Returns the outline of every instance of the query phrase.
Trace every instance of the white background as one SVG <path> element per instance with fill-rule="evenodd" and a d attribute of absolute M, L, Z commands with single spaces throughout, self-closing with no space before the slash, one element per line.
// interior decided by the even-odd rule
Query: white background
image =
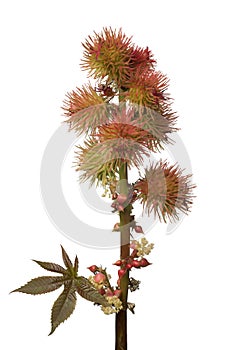
<path fill-rule="evenodd" d="M 85 267 L 94 263 L 108 265 L 119 255 L 117 250 L 101 251 L 80 247 L 57 232 L 44 211 L 40 196 L 39 181 L 40 162 L 46 144 L 63 119 L 60 107 L 66 92 L 85 82 L 85 73 L 81 72 L 79 65 L 82 52 L 81 41 L 94 30 L 99 31 L 103 26 L 122 27 L 128 35 L 134 35 L 134 40 L 138 45 L 150 47 L 158 61 L 158 67 L 171 78 L 170 92 L 175 100 L 174 107 L 180 115 L 178 124 L 181 129 L 180 134 L 189 152 L 197 185 L 196 198 L 192 213 L 172 235 L 152 231 L 146 237 L 156 245 L 151 257 L 154 265 L 134 275 L 142 280 L 141 290 L 130 297 L 130 301 L 136 302 L 136 316 L 129 315 L 129 349 L 166 350 L 176 348 L 180 350 L 213 349 L 231 350 L 233 346 L 233 290 L 232 176 L 231 170 L 232 136 L 231 128 L 232 110 L 232 21 L 230 1 L 145 1 L 138 2 L 118 0 L 114 5 L 111 1 L 8 1 L 1 2 L 0 14 L 1 52 L 0 78 L 1 86 L 1 248 L 1 287 L 0 291 L 1 313 L 1 348 L 8 350 L 13 349 L 36 350 L 63 349 L 69 346 L 73 349 L 114 349 L 114 317 L 107 317 L 89 303 L 79 297 L 75 314 L 56 330 L 54 335 L 48 337 L 50 326 L 50 308 L 59 292 L 34 297 L 21 294 L 7 294 L 12 290 L 44 272 L 29 259 L 61 262 L 59 243 L 63 245 L 72 257 L 77 253 L 80 259 L 80 273 L 88 275 Z M 75 174 L 69 181 L 75 186 Z"/>

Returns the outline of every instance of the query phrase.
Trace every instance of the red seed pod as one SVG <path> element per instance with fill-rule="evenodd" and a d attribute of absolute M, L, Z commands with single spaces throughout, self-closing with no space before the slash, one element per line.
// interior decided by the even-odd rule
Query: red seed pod
<path fill-rule="evenodd" d="M 95 273 L 98 269 L 99 268 L 95 265 L 93 265 L 87 268 L 93 273 Z"/>
<path fill-rule="evenodd" d="M 150 263 L 149 263 L 147 259 L 143 258 L 138 262 L 140 262 L 140 266 L 142 267 L 146 267 L 152 264 Z"/>
<path fill-rule="evenodd" d="M 138 225 L 137 224 L 134 228 L 135 232 L 138 233 L 144 233 L 142 227 Z"/>
<path fill-rule="evenodd" d="M 113 265 L 120 266 L 122 265 L 122 261 L 121 260 L 117 260 L 114 264 L 113 262 Z"/>
<path fill-rule="evenodd" d="M 116 289 L 114 292 L 114 296 L 117 296 L 119 298 L 121 294 L 122 293 L 120 289 Z"/>
<path fill-rule="evenodd" d="M 120 288 L 120 279 L 117 280 L 117 284 Z"/>
<path fill-rule="evenodd" d="M 119 270 L 118 271 L 118 275 L 120 279 L 125 275 L 126 271 L 125 269 L 121 269 Z"/>
<path fill-rule="evenodd" d="M 132 266 L 136 268 L 140 268 L 141 266 L 140 262 L 137 260 L 133 260 L 132 265 Z"/>
<path fill-rule="evenodd" d="M 101 283 L 105 281 L 106 279 L 106 277 L 103 273 L 99 272 L 101 273 L 97 273 L 94 277 L 94 281 L 97 283 Z"/>
<path fill-rule="evenodd" d="M 117 198 L 117 202 L 120 204 L 122 204 L 127 200 L 127 196 L 124 194 L 119 194 Z"/>

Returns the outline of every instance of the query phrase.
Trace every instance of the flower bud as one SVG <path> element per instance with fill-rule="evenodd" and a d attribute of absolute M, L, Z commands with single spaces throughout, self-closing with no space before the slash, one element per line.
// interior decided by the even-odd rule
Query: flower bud
<path fill-rule="evenodd" d="M 137 225 L 134 227 L 135 232 L 138 233 L 144 233 L 142 227 Z"/>
<path fill-rule="evenodd" d="M 104 288 L 99 289 L 98 291 L 101 295 L 105 295 L 105 291 Z"/>
<path fill-rule="evenodd" d="M 87 268 L 93 273 L 95 273 L 97 271 L 98 267 L 95 265 L 93 265 Z"/>
<path fill-rule="evenodd" d="M 113 294 L 119 298 L 121 294 L 122 293 L 120 289 L 117 289 L 113 292 L 115 293 Z"/>
<path fill-rule="evenodd" d="M 94 281 L 97 283 L 103 283 L 106 279 L 106 277 L 103 273 L 99 272 L 101 273 L 97 273 L 94 277 Z"/>
<path fill-rule="evenodd" d="M 136 268 L 140 268 L 141 266 L 140 262 L 137 260 L 133 260 L 132 262 L 132 266 Z"/>
<path fill-rule="evenodd" d="M 122 262 L 121 260 L 118 260 L 112 265 L 121 266 Z"/>
<path fill-rule="evenodd" d="M 132 264 L 131 263 L 127 263 L 126 265 L 126 269 L 129 270 L 132 268 Z"/>
<path fill-rule="evenodd" d="M 119 270 L 118 271 L 118 275 L 120 279 L 125 275 L 126 271 L 125 269 L 121 269 Z"/>
<path fill-rule="evenodd" d="M 111 291 L 112 290 L 108 288 L 106 292 L 106 296 L 110 297 L 114 295 L 115 294 Z"/>
<path fill-rule="evenodd" d="M 139 261 L 141 267 L 145 267 L 151 265 L 151 263 L 149 263 L 147 259 L 143 258 Z"/>

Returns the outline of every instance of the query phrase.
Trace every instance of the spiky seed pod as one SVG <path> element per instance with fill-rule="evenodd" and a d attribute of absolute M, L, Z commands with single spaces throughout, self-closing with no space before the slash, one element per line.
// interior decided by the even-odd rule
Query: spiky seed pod
<path fill-rule="evenodd" d="M 112 183 L 117 180 L 116 177 L 123 162 L 127 161 L 129 168 L 135 166 L 139 168 L 143 161 L 143 155 L 149 155 L 149 154 L 145 147 L 134 141 L 126 138 L 122 138 L 112 139 L 100 142 L 97 137 L 91 137 L 84 143 L 86 147 L 77 147 L 76 157 L 77 171 L 82 171 L 82 175 L 80 176 L 80 180 L 83 181 L 90 179 L 92 184 L 97 180 L 97 182 L 101 181 L 104 187 L 108 186 Z"/>
<path fill-rule="evenodd" d="M 131 58 L 129 64 L 132 69 L 132 71 L 133 73 L 135 69 L 139 67 L 144 70 L 149 70 L 153 68 L 156 63 L 156 60 L 154 60 L 152 52 L 151 52 L 147 46 L 144 50 L 144 48 L 141 48 L 137 46 L 135 47 L 134 47 L 131 53 Z"/>
<path fill-rule="evenodd" d="M 171 221 L 175 219 L 179 220 L 178 211 L 181 211 L 187 214 L 193 201 L 193 190 L 196 186 L 191 183 L 190 180 L 191 175 L 182 175 L 183 171 L 176 165 L 169 166 L 167 162 L 160 161 L 149 168 L 145 169 L 145 178 L 138 180 L 134 186 L 139 192 L 139 198 L 149 216 L 152 213 L 162 221 L 167 222 L 167 218 Z"/>
<path fill-rule="evenodd" d="M 76 156 L 75 161 L 76 171 L 81 171 L 82 173 L 80 176 L 80 181 L 83 182 L 89 179 L 93 185 L 97 179 L 97 183 L 101 183 L 106 190 L 109 186 L 109 190 L 111 191 L 111 189 L 117 181 L 117 177 L 118 161 L 112 158 L 108 158 L 105 154 L 95 153 L 103 151 L 102 146 L 96 138 L 91 137 L 84 142 L 84 146 L 77 146 Z"/>
<path fill-rule="evenodd" d="M 143 70 L 139 67 L 134 73 L 128 81 L 127 84 L 128 89 L 124 93 L 125 98 L 131 102 L 140 105 L 142 105 L 160 112 L 161 114 L 161 105 L 166 104 L 170 106 L 171 104 L 171 100 L 168 93 L 166 91 L 169 85 L 169 79 L 163 74 L 159 71 L 152 70 L 148 71 Z"/>
<path fill-rule="evenodd" d="M 173 125 L 175 121 L 167 119 L 155 111 L 148 108 L 136 105 L 125 106 L 125 103 L 120 103 L 119 107 L 115 107 L 109 114 L 111 118 L 108 123 L 100 126 L 96 135 L 101 141 L 105 141 L 113 139 L 123 138 L 131 140 L 142 145 L 150 150 L 157 151 L 162 148 L 162 144 L 170 142 L 168 135 L 177 130 Z"/>
<path fill-rule="evenodd" d="M 154 139 L 153 135 L 152 135 L 146 130 L 144 130 L 136 125 L 135 124 L 137 123 L 128 123 L 127 121 L 123 122 L 119 122 L 115 121 L 117 122 L 113 122 L 100 126 L 98 130 L 98 134 L 97 134 L 100 138 L 101 141 L 104 142 L 109 140 L 124 139 L 130 140 L 136 143 L 138 143 L 148 148 L 148 149 L 152 149 L 156 145 L 156 141 Z"/>
<path fill-rule="evenodd" d="M 105 103 L 106 99 L 103 95 L 98 94 L 95 90 L 91 85 L 87 85 L 80 88 L 76 88 L 76 90 L 71 92 L 72 93 L 67 93 L 64 103 L 63 109 L 67 118 L 66 122 L 70 124 L 70 128 L 75 130 L 78 134 L 94 129 L 99 125 L 106 122 L 108 119 L 107 106 Z"/>
<path fill-rule="evenodd" d="M 89 36 L 83 44 L 84 50 L 84 57 L 81 65 L 83 69 L 88 71 L 90 76 L 99 79 L 107 78 L 108 82 L 114 81 L 118 84 L 125 80 L 129 75 L 129 63 L 131 58 L 132 48 L 131 38 L 129 38 L 124 34 L 123 34 L 121 29 L 118 31 L 114 30 L 111 28 L 104 28 L 102 32 L 98 35 L 95 31 L 93 37 Z"/>

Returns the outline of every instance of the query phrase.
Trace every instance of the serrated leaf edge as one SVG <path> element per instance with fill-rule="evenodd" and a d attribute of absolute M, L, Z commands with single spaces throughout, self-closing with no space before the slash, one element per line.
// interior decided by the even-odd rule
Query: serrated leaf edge
<path fill-rule="evenodd" d="M 10 293 L 19 292 L 27 294 L 36 295 L 45 294 L 54 291 L 62 286 L 67 280 L 62 276 L 40 276 L 35 278 L 34 278 L 22 286 L 10 292 Z M 57 282 L 57 286 L 55 286 L 50 290 L 48 290 L 43 292 L 35 293 L 37 292 L 31 293 L 33 292 L 24 291 L 23 289 L 29 287 L 34 288 L 31 286 L 33 286 L 33 283 L 39 282 L 39 280 L 46 285 L 45 281 L 46 282 L 51 285 L 56 284 Z M 39 288 L 39 285 L 34 287 L 35 288 Z"/>
<path fill-rule="evenodd" d="M 53 334 L 57 327 L 62 323 L 68 319 L 72 314 L 75 308 L 77 299 L 76 295 L 76 291 L 74 287 L 73 286 L 73 282 L 71 282 L 69 286 L 65 287 L 63 291 L 55 301 L 52 308 L 51 313 L 51 330 L 49 334 L 49 335 Z M 58 322 L 57 319 L 59 316 L 56 319 L 57 320 L 53 320 L 53 312 L 54 314 L 56 304 L 61 300 L 63 301 L 62 302 L 62 308 L 64 308 L 65 302 L 69 299 L 67 298 L 72 297 L 74 300 L 71 311 L 64 317 L 66 318 L 63 317 L 61 321 Z M 63 300 L 62 299 L 62 298 L 65 294 L 66 296 L 65 300 Z M 59 315 L 62 311 L 60 309 Z"/>
<path fill-rule="evenodd" d="M 39 265 L 39 266 L 48 271 L 58 273 L 64 274 L 67 273 L 67 270 L 58 264 L 50 262 L 44 262 L 33 259 L 31 260 L 33 261 Z M 51 265 L 51 268 L 49 268 L 49 265 Z"/>

